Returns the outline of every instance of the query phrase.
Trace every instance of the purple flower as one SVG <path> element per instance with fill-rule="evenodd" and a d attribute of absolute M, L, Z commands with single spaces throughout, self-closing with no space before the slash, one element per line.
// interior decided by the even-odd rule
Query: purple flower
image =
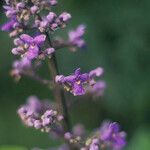
<path fill-rule="evenodd" d="M 55 118 L 57 114 L 57 112 L 52 110 L 47 110 L 42 116 L 42 125 L 44 126 L 48 126 L 54 123 L 55 121 L 54 117 Z"/>
<path fill-rule="evenodd" d="M 49 48 L 44 51 L 44 52 L 46 56 L 50 57 L 55 51 L 55 49 L 53 48 Z"/>
<path fill-rule="evenodd" d="M 71 92 L 75 96 L 80 95 L 84 95 L 86 92 L 86 87 L 89 86 L 94 86 L 96 84 L 96 80 L 95 82 L 94 77 L 101 76 L 102 74 L 101 68 L 100 67 L 94 70 L 89 73 L 86 73 L 82 74 L 80 68 L 76 69 L 74 74 L 70 75 L 65 77 L 66 76 L 60 75 L 56 76 L 55 81 L 60 84 L 63 85 L 66 90 Z"/>
<path fill-rule="evenodd" d="M 7 5 L 2 7 L 5 9 L 5 13 L 8 18 L 11 18 L 15 17 L 16 19 L 17 10 L 15 8 L 8 5 L 7 7 Z"/>
<path fill-rule="evenodd" d="M 90 72 L 89 75 L 91 78 L 96 77 L 100 77 L 103 73 L 104 72 L 103 68 L 99 67 L 95 69 Z"/>
<path fill-rule="evenodd" d="M 64 138 L 67 140 L 70 140 L 71 139 L 73 135 L 69 132 L 67 132 L 64 134 Z"/>
<path fill-rule="evenodd" d="M 42 127 L 42 122 L 39 120 L 35 120 L 33 124 L 34 124 L 35 129 L 41 129 Z"/>
<path fill-rule="evenodd" d="M 37 57 L 39 53 L 40 47 L 44 42 L 46 40 L 46 36 L 44 35 L 39 35 L 35 37 L 34 38 L 26 34 L 22 34 L 20 37 L 20 38 L 15 39 L 14 42 L 15 45 L 19 47 L 15 48 L 13 48 L 12 51 L 13 54 L 18 55 L 22 55 L 28 59 L 31 60 Z"/>
<path fill-rule="evenodd" d="M 112 148 L 115 150 L 119 150 L 123 148 L 125 146 L 126 142 L 125 138 L 126 136 L 125 132 L 120 132 L 120 128 L 118 124 L 116 122 L 112 123 L 108 122 L 104 122 L 100 130 L 100 138 L 103 142 L 107 144 L 108 143 L 110 144 L 111 143 Z"/>
<path fill-rule="evenodd" d="M 100 148 L 99 144 L 100 145 L 99 139 L 93 139 L 92 142 L 89 147 L 89 150 L 99 150 Z"/>
<path fill-rule="evenodd" d="M 54 12 L 50 12 L 46 17 L 46 18 L 48 21 L 50 23 L 54 22 L 57 16 Z"/>
<path fill-rule="evenodd" d="M 64 13 L 60 14 L 59 18 L 61 22 L 65 22 L 64 23 L 68 22 L 71 18 L 71 14 L 70 14 L 66 12 L 62 12 Z"/>
<path fill-rule="evenodd" d="M 16 20 L 15 22 L 12 18 L 11 20 L 1 26 L 1 30 L 4 31 L 9 31 L 13 30 L 15 23 L 16 25 Z"/>
<path fill-rule="evenodd" d="M 30 46 L 38 45 L 38 46 L 42 44 L 43 44 L 44 40 L 45 42 L 46 36 L 42 34 L 35 37 L 34 38 L 26 34 L 22 34 L 20 37 L 21 40 L 27 44 L 32 45 Z"/>
<path fill-rule="evenodd" d="M 31 14 L 35 14 L 39 11 L 39 7 L 34 5 L 35 6 L 33 6 L 30 8 Z"/>
<path fill-rule="evenodd" d="M 89 78 L 89 75 L 87 73 L 81 74 L 81 71 L 79 67 L 78 69 L 76 69 L 74 74 L 69 76 L 64 77 L 63 75 L 56 76 L 56 82 L 57 82 L 64 85 L 64 87 L 72 93 L 75 95 L 73 96 L 81 95 L 85 94 L 85 90 L 83 86 L 84 84 L 84 83 L 88 82 Z"/>
<path fill-rule="evenodd" d="M 17 11 L 24 9 L 25 7 L 25 3 L 23 2 L 18 2 L 16 5 L 16 10 L 19 10 Z"/>
<path fill-rule="evenodd" d="M 50 5 L 53 6 L 54 6 L 58 3 L 57 0 L 50 0 Z"/>
<path fill-rule="evenodd" d="M 87 28 L 83 25 L 79 25 L 81 26 L 78 26 L 76 30 L 70 31 L 68 34 L 69 38 L 69 42 L 74 46 L 81 48 L 83 48 L 85 45 L 85 41 L 83 40 L 83 36 L 85 33 L 85 28 Z"/>

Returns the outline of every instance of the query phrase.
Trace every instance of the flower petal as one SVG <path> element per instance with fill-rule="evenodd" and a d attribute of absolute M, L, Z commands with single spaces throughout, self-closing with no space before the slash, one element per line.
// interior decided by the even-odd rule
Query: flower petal
<path fill-rule="evenodd" d="M 85 94 L 85 90 L 81 84 L 77 84 L 75 82 L 72 90 L 74 91 L 72 91 L 74 95 L 75 96 L 80 95 L 84 95 Z"/>
<path fill-rule="evenodd" d="M 33 38 L 30 36 L 26 34 L 22 34 L 20 37 L 20 39 L 27 43 L 31 43 L 30 44 L 33 42 Z"/>
<path fill-rule="evenodd" d="M 34 42 L 39 45 L 43 43 L 46 39 L 46 37 L 43 33 L 42 35 L 39 35 L 34 38 Z"/>
<path fill-rule="evenodd" d="M 26 57 L 31 60 L 32 59 L 33 59 L 37 57 L 39 52 L 39 48 L 36 46 L 32 47 L 34 48 L 30 47 L 29 49 L 26 53 Z"/>

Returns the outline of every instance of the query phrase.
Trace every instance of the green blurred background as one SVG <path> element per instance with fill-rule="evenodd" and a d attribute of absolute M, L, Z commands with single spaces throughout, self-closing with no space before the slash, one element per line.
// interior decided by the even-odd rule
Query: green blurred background
<path fill-rule="evenodd" d="M 58 60 L 61 73 L 66 74 L 72 72 L 73 68 L 81 67 L 83 71 L 87 71 L 101 65 L 105 70 L 104 79 L 107 83 L 107 88 L 105 92 L 105 96 L 96 102 L 90 101 L 86 103 L 83 101 L 80 106 L 75 107 L 70 114 L 72 117 L 72 123 L 79 122 L 85 123 L 88 130 L 99 126 L 104 119 L 110 119 L 119 122 L 128 135 L 127 138 L 128 141 L 127 150 L 150 150 L 150 67 L 150 0 L 77 0 L 59 0 L 60 5 L 55 8 L 59 13 L 65 10 L 72 14 L 73 18 L 66 30 L 76 27 L 78 24 L 83 23 L 87 25 L 86 39 L 88 46 L 86 50 L 81 50 L 74 54 L 71 53 L 65 49 L 57 53 Z M 24 77 L 18 84 L 15 84 L 13 80 L 9 75 L 12 62 L 15 58 L 10 51 L 13 46 L 12 42 L 6 33 L 0 32 L 0 145 L 17 145 L 25 147 L 29 149 L 36 146 L 37 147 L 45 148 L 56 144 L 54 140 L 50 140 L 47 135 L 34 130 L 25 128 L 20 122 L 16 114 L 16 110 L 20 104 L 24 103 L 25 99 L 30 95 L 34 94 L 41 98 L 51 98 L 52 96 L 49 90 L 34 81 Z M 0 25 L 6 21 L 1 6 L 0 21 Z M 49 75 L 46 66 L 43 69 L 43 74 Z M 61 31 L 59 32 L 62 36 L 66 36 L 66 31 Z"/>

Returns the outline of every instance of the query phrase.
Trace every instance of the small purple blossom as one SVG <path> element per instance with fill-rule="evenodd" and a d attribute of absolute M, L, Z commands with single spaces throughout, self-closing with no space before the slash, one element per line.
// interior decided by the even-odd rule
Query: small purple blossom
<path fill-rule="evenodd" d="M 30 9 L 32 15 L 33 13 L 33 15 L 37 13 L 38 13 L 39 9 L 39 7 L 34 5 L 34 7 L 33 5 Z"/>
<path fill-rule="evenodd" d="M 85 42 L 83 38 L 83 36 L 85 33 L 85 28 L 87 28 L 83 25 L 79 25 L 81 26 L 78 26 L 76 30 L 70 31 L 68 34 L 69 38 L 69 42 L 75 46 L 76 47 L 83 48 L 85 46 Z"/>
<path fill-rule="evenodd" d="M 62 75 L 56 76 L 56 82 L 57 82 L 63 85 L 65 89 L 69 91 L 75 95 L 73 96 L 81 95 L 85 94 L 85 90 L 83 86 L 84 84 L 88 82 L 89 78 L 89 77 L 88 73 L 81 74 L 81 72 L 80 68 L 78 69 L 76 69 L 74 74 L 72 75 L 66 76 L 66 77 Z"/>
<path fill-rule="evenodd" d="M 61 13 L 63 14 L 60 14 L 59 18 L 61 22 L 67 23 L 65 22 L 67 22 L 71 19 L 71 15 L 69 13 L 65 12 Z"/>
<path fill-rule="evenodd" d="M 58 3 L 57 0 L 50 0 L 50 5 L 53 6 L 54 6 Z"/>
<path fill-rule="evenodd" d="M 85 73 L 83 74 L 81 73 L 81 69 L 79 68 L 77 69 L 76 69 L 74 74 L 70 75 L 65 77 L 66 76 L 60 75 L 56 76 L 55 80 L 56 82 L 57 83 L 62 84 L 66 90 L 71 92 L 75 96 L 80 95 L 84 95 L 86 92 L 86 88 L 85 90 L 86 85 L 91 85 L 91 81 L 92 83 L 92 87 L 94 83 L 95 85 L 95 81 L 93 84 L 94 78 L 94 77 L 99 76 L 101 76 L 102 75 L 101 70 L 102 69 L 98 68 L 94 70 L 89 73 Z"/>
<path fill-rule="evenodd" d="M 90 71 L 89 75 L 91 78 L 96 77 L 100 77 L 104 72 L 103 68 L 99 67 L 95 69 L 91 71 Z"/>
<path fill-rule="evenodd" d="M 100 148 L 100 144 L 99 139 L 93 139 L 89 147 L 89 150 L 99 150 Z"/>
<path fill-rule="evenodd" d="M 53 12 L 49 12 L 49 13 L 46 17 L 47 21 L 50 23 L 54 22 L 57 17 L 57 15 Z"/>
<path fill-rule="evenodd" d="M 12 19 L 11 20 L 1 26 L 1 30 L 4 31 L 11 31 L 15 28 L 13 27 L 16 26 L 16 21 Z"/>
<path fill-rule="evenodd" d="M 15 8 L 8 5 L 3 6 L 4 10 L 5 8 L 5 13 L 8 18 L 11 18 L 16 17 L 17 11 Z"/>
<path fill-rule="evenodd" d="M 71 139 L 73 135 L 69 132 L 67 132 L 64 134 L 64 138 L 67 140 L 70 140 Z"/>
<path fill-rule="evenodd" d="M 49 56 L 47 57 L 51 56 L 51 54 L 55 52 L 55 49 L 53 48 L 49 48 L 44 51 L 45 55 Z"/>

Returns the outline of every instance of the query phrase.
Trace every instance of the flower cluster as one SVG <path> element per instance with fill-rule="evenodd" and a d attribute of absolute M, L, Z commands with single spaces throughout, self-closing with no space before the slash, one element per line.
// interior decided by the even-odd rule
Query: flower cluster
<path fill-rule="evenodd" d="M 125 137 L 126 137 L 126 133 L 122 131 L 120 131 L 120 129 L 119 125 L 115 122 L 111 123 L 113 122 L 104 122 L 100 128 L 95 132 L 94 132 L 92 137 L 87 139 L 86 144 L 85 142 L 85 147 L 84 147 L 80 150 L 91 150 L 108 149 L 119 150 L 123 148 L 125 146 L 126 142 Z"/>
<path fill-rule="evenodd" d="M 41 58 L 44 59 L 46 57 L 51 57 L 52 53 L 56 52 L 54 48 L 48 48 L 44 50 L 42 50 L 42 46 L 46 39 L 46 36 L 44 34 L 38 35 L 34 37 L 29 36 L 31 35 L 25 34 L 23 34 L 18 37 L 20 38 L 15 38 L 14 41 L 14 45 L 17 47 L 12 49 L 12 53 L 15 55 L 17 55 L 21 56 L 21 59 L 14 62 L 13 64 L 12 75 L 16 77 L 20 77 L 20 76 L 23 72 L 25 73 L 30 70 L 31 70 L 33 60 L 38 59 L 40 60 Z"/>
<path fill-rule="evenodd" d="M 31 37 L 31 36 L 26 34 L 22 34 L 21 36 L 20 34 L 20 37 L 15 39 L 14 42 L 15 46 L 17 46 L 17 47 L 12 49 L 12 53 L 15 55 L 19 55 L 23 58 L 27 58 L 28 60 L 32 60 L 36 58 L 39 58 L 37 57 L 43 55 L 43 57 L 46 56 L 50 56 L 53 52 L 54 54 L 55 49 L 53 48 L 47 48 L 46 50 L 42 50 L 42 46 L 46 39 L 46 35 L 43 34 L 35 36 L 36 37 Z"/>
<path fill-rule="evenodd" d="M 46 36 L 44 35 L 39 35 L 35 37 L 34 38 L 26 34 L 22 34 L 20 37 L 15 39 L 14 42 L 14 43 L 17 47 L 18 48 L 13 48 L 12 51 L 13 54 L 16 55 L 22 55 L 20 56 L 25 57 L 30 60 L 31 60 L 37 57 L 39 53 L 40 49 L 40 47 L 44 42 L 46 40 Z"/>
<path fill-rule="evenodd" d="M 66 90 L 70 92 L 75 96 L 80 95 L 84 95 L 86 92 L 86 87 L 90 86 L 94 86 L 96 83 L 95 79 L 93 78 L 98 77 L 100 77 L 103 73 L 103 69 L 99 67 L 97 69 L 90 71 L 92 72 L 82 74 L 80 68 L 76 69 L 74 74 L 70 75 L 65 77 L 66 76 L 60 75 L 56 76 L 56 80 L 55 78 L 56 83 L 58 83 L 62 85 Z"/>
<path fill-rule="evenodd" d="M 36 129 L 40 129 L 42 131 L 49 132 L 55 125 L 56 127 L 63 118 L 63 116 L 58 114 L 58 112 L 52 109 L 50 104 L 42 102 L 40 102 L 38 98 L 34 96 L 30 96 L 32 97 L 29 97 L 27 102 L 26 104 L 21 106 L 18 110 L 18 114 L 20 117 L 22 121 L 26 126 L 30 127 L 34 127 Z"/>

